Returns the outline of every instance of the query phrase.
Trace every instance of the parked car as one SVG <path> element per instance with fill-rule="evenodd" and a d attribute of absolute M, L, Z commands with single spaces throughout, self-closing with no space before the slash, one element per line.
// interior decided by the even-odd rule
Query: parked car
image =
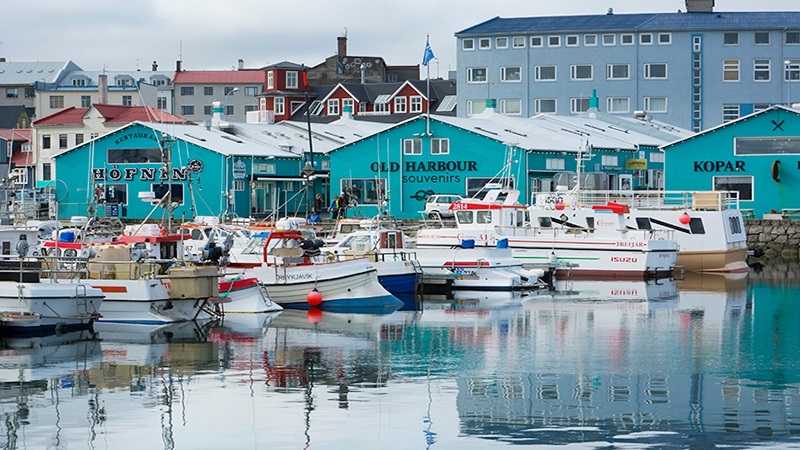
<path fill-rule="evenodd" d="M 424 212 L 427 217 L 434 219 L 446 217 L 453 217 L 454 213 L 449 208 L 452 203 L 463 199 L 463 197 L 459 195 L 449 194 L 439 194 L 431 196 L 426 200 Z"/>

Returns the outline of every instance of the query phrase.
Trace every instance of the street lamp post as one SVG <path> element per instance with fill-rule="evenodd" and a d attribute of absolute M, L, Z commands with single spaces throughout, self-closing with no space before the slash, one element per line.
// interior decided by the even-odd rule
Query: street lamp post
<path fill-rule="evenodd" d="M 227 114 L 228 98 L 230 95 L 240 90 L 238 87 L 234 87 L 234 88 L 229 91 L 229 92 L 225 94 L 224 106 L 225 110 L 225 120 L 227 120 Z"/>
<path fill-rule="evenodd" d="M 305 210 L 306 219 L 308 219 L 310 206 L 309 201 L 309 195 L 308 191 L 309 185 L 314 182 L 313 177 L 315 171 L 312 165 L 307 162 L 305 166 L 301 170 L 306 179 L 305 199 L 306 201 L 306 212 Z M 316 212 L 319 214 L 319 211 Z"/>
<path fill-rule="evenodd" d="M 308 89 L 307 67 L 303 66 L 302 78 L 304 90 L 305 108 L 309 145 L 310 166 L 307 163 L 306 167 L 310 167 L 311 172 L 309 176 L 309 180 L 315 173 L 314 160 L 313 141 L 311 128 L 310 109 L 310 105 Z M 311 185 L 312 191 L 312 199 L 316 200 L 316 188 L 314 184 Z M 320 210 L 316 212 L 320 215 Z M 303 171 L 305 172 L 306 168 L 304 167 Z"/>

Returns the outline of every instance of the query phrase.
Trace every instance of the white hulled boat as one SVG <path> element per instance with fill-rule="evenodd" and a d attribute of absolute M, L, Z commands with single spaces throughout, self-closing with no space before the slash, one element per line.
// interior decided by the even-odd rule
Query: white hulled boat
<path fill-rule="evenodd" d="M 749 270 L 746 261 L 747 252 L 746 235 L 742 214 L 738 207 L 737 192 L 634 191 L 630 190 L 608 191 L 583 190 L 578 186 L 568 191 L 565 186 L 559 186 L 555 192 L 537 194 L 534 203 L 529 210 L 531 223 L 551 223 L 553 227 L 562 229 L 579 228 L 589 228 L 600 219 L 594 207 L 612 202 L 627 206 L 629 210 L 624 213 L 624 228 L 633 231 L 657 232 L 668 231 L 678 243 L 680 250 L 677 264 L 688 271 L 719 272 L 745 272 Z"/>
<path fill-rule="evenodd" d="M 256 277 L 264 285 L 271 300 L 284 307 L 305 308 L 316 306 L 324 308 L 382 307 L 402 304 L 402 302 L 383 288 L 378 281 L 376 269 L 367 258 L 361 258 L 338 261 L 327 261 L 319 249 L 325 244 L 319 239 L 305 239 L 298 229 L 290 229 L 269 232 L 265 241 L 260 265 L 244 269 L 243 274 L 247 277 Z M 229 271 L 236 266 L 230 265 Z"/>
<path fill-rule="evenodd" d="M 45 334 L 89 327 L 98 318 L 104 297 L 103 293 L 87 284 L 82 278 L 79 266 L 81 258 L 53 258 L 25 259 L 28 253 L 36 243 L 38 230 L 9 226 L 0 228 L 0 241 L 9 246 L 10 254 L 0 260 L 0 332 L 7 335 L 24 333 L 37 334 Z"/>
<path fill-rule="evenodd" d="M 182 235 L 164 233 L 158 226 L 135 226 L 127 229 L 117 240 L 105 244 L 73 242 L 45 242 L 42 248 L 49 254 L 77 253 L 88 257 L 85 283 L 103 293 L 105 297 L 102 307 L 100 321 L 157 325 L 211 317 L 202 310 L 210 309 L 208 301 L 217 297 L 219 272 L 217 267 L 199 267 L 176 258 L 181 255 Z"/>
<path fill-rule="evenodd" d="M 381 284 L 392 294 L 411 294 L 416 293 L 422 272 L 414 249 L 410 248 L 411 242 L 401 230 L 387 226 L 383 221 L 377 219 L 361 221 L 360 227 L 347 233 L 338 233 L 338 242 L 334 245 L 321 248 L 328 260 L 340 260 L 366 257 L 370 259 L 377 271 L 378 278 Z"/>
<path fill-rule="evenodd" d="M 525 218 L 526 207 L 518 202 L 519 191 L 500 185 L 490 187 L 482 198 L 472 198 L 452 203 L 450 208 L 455 211 L 456 228 L 424 228 L 417 234 L 417 246 L 449 248 L 459 245 L 466 240 L 473 241 L 476 248 L 501 246 L 510 248 L 515 259 L 529 265 L 553 264 L 557 262 L 566 264 L 556 265 L 556 277 L 585 278 L 629 278 L 636 279 L 671 276 L 677 261 L 678 245 L 667 233 L 650 230 L 629 230 L 624 228 L 624 215 L 628 207 L 612 203 L 595 207 L 594 212 L 602 218 L 589 228 L 560 228 L 544 221 L 527 222 Z"/>

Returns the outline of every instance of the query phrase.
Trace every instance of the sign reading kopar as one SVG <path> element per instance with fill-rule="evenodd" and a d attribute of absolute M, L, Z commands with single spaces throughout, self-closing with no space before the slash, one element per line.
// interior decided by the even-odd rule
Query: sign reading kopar
<path fill-rule="evenodd" d="M 694 172 L 738 172 L 745 171 L 745 161 L 731 161 L 715 160 L 717 161 L 708 160 L 706 161 L 694 161 Z"/>

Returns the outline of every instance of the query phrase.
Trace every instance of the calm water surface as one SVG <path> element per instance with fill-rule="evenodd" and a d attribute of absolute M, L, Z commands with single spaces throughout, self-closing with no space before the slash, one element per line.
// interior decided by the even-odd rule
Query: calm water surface
<path fill-rule="evenodd" d="M 767 268 L 741 278 L 687 276 L 686 281 L 657 283 L 559 282 L 558 289 L 523 297 L 467 293 L 453 298 L 425 298 L 421 309 L 378 315 L 330 313 L 309 317 L 305 311 L 287 311 L 270 315 L 229 316 L 220 324 L 183 324 L 160 328 L 105 325 L 94 331 L 35 339 L 5 339 L 0 357 L 0 442 L 3 448 L 182 449 L 227 448 L 231 449 L 376 448 L 388 449 L 587 448 L 800 448 L 800 285 L 794 280 L 798 271 Z"/>

